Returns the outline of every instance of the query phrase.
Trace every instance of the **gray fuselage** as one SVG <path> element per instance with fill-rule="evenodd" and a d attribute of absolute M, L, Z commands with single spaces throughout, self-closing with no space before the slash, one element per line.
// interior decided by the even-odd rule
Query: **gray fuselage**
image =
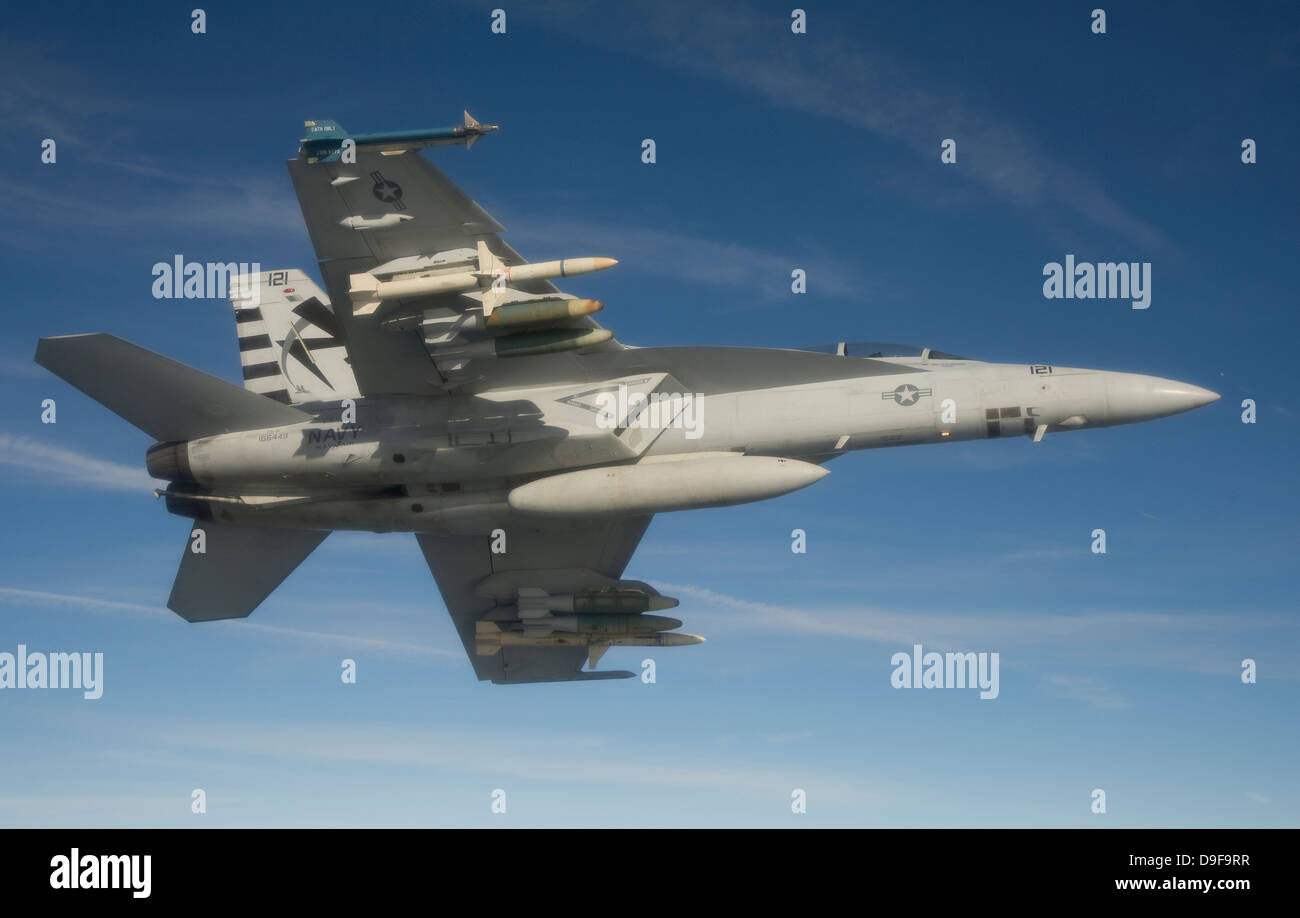
<path fill-rule="evenodd" d="M 543 504 L 510 497 L 532 481 L 581 469 L 635 467 L 631 474 L 574 478 L 553 497 L 574 500 L 575 516 L 595 512 L 651 512 L 745 502 L 799 488 L 824 475 L 798 471 L 851 450 L 1054 433 L 1149 420 L 1197 407 L 1219 397 L 1205 389 L 1156 377 L 1044 365 L 994 364 L 934 355 L 872 358 L 753 348 L 632 348 L 568 361 L 568 378 L 537 385 L 434 397 L 374 396 L 347 402 L 302 405 L 315 419 L 303 424 L 230 433 L 152 449 L 150 472 L 173 481 L 167 492 L 169 509 L 182 515 L 263 526 L 429 532 L 485 532 Z M 795 461 L 779 465 L 709 463 L 727 457 L 776 457 Z M 693 487 L 718 491 L 713 500 L 687 495 Z"/>

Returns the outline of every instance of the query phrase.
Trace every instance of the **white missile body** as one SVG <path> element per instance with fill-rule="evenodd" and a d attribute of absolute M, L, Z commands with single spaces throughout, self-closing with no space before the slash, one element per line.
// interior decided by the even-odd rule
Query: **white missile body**
<path fill-rule="evenodd" d="M 350 291 L 355 315 L 367 315 L 375 312 L 383 301 L 405 297 L 424 296 L 471 291 L 498 285 L 508 286 L 514 283 L 568 277 L 607 269 L 617 264 L 615 259 L 604 257 L 582 257 L 504 267 L 493 259 L 491 268 L 481 263 L 478 269 L 385 280 L 380 280 L 371 273 L 354 274 L 350 276 Z"/>
<path fill-rule="evenodd" d="M 696 508 L 724 506 L 770 498 L 809 486 L 829 473 L 824 467 L 794 459 L 730 454 L 711 454 L 702 456 L 676 456 L 662 460 L 646 460 L 634 465 L 597 467 L 552 475 L 514 488 L 507 497 L 510 508 L 516 512 L 555 516 L 654 513 Z"/>

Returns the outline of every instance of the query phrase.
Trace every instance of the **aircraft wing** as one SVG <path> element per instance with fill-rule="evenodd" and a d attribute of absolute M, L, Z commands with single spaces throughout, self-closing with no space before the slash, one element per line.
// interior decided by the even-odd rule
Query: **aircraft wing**
<path fill-rule="evenodd" d="M 488 536 L 439 536 L 421 533 L 416 536 L 479 679 L 502 683 L 517 683 L 626 678 L 635 674 L 627 671 L 584 671 L 590 649 L 580 646 L 505 646 L 490 654 L 480 654 L 475 632 L 480 622 L 501 606 L 509 606 L 520 587 L 539 588 L 549 593 L 570 593 L 603 586 L 618 580 L 650 522 L 650 515 L 576 521 L 520 522 L 508 527 L 504 553 L 494 553 Z"/>
<path fill-rule="evenodd" d="M 529 264 L 498 236 L 504 228 L 415 149 L 386 153 L 357 151 L 354 163 L 289 160 L 288 167 L 320 266 L 330 303 L 339 323 L 361 394 L 439 394 L 452 386 L 490 378 L 497 357 L 453 359 L 457 345 L 483 338 L 472 333 L 463 335 L 463 316 L 481 308 L 488 282 L 480 289 L 389 298 L 366 315 L 357 315 L 356 277 L 373 282 L 483 269 L 481 243 L 497 271 Z M 584 303 L 562 293 L 546 279 L 511 279 L 492 288 L 493 297 L 522 302 L 561 298 Z M 609 337 L 585 314 L 562 320 L 562 328 L 596 331 L 598 337 Z M 620 348 L 612 339 L 592 346 Z"/>

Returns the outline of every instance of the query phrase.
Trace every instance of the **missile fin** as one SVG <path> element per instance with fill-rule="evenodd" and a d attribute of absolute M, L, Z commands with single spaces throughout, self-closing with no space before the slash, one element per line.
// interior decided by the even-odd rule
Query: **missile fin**
<path fill-rule="evenodd" d="M 520 619 L 534 619 L 548 616 L 550 612 L 549 594 L 545 591 L 538 588 L 528 587 L 519 587 L 517 597 L 517 603 Z"/>
<path fill-rule="evenodd" d="M 489 249 L 485 241 L 479 238 L 476 245 L 477 252 L 478 272 L 482 275 L 490 275 L 496 266 L 496 259 Z"/>
<path fill-rule="evenodd" d="M 594 670 L 598 662 L 611 645 L 607 643 L 593 643 L 589 645 L 588 668 Z"/>
<path fill-rule="evenodd" d="M 353 314 L 357 316 L 370 315 L 377 311 L 382 301 L 376 296 L 379 282 L 372 274 L 366 273 L 349 275 L 350 287 L 349 291 L 353 309 Z"/>

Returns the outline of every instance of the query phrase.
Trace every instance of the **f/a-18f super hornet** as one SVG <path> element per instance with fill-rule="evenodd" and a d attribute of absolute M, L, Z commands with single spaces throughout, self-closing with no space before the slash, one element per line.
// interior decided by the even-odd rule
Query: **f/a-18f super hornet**
<path fill-rule="evenodd" d="M 1203 388 L 1150 376 L 1053 366 L 989 364 L 926 348 L 844 343 L 815 350 L 625 346 L 590 318 L 603 304 L 562 293 L 552 282 L 614 266 L 613 258 L 587 257 L 529 264 L 500 238 L 502 227 L 416 150 L 436 143 L 470 143 L 491 128 L 467 118 L 464 125 L 438 130 L 349 136 L 333 122 L 313 122 L 288 168 L 318 259 L 325 291 L 299 269 L 245 276 L 232 293 L 243 389 L 103 333 L 41 339 L 35 360 L 157 440 L 146 455 L 149 474 L 166 482 L 166 507 L 194 523 L 167 605 L 191 622 L 248 616 L 334 529 L 414 532 L 479 679 L 508 683 L 628 677 L 630 672 L 593 670 L 611 645 L 673 646 L 700 642 L 661 612 L 678 604 L 643 582 L 621 579 L 625 567 L 655 513 L 744 503 L 792 492 L 826 476 L 825 462 L 850 450 L 1065 432 L 1148 420 L 1196 408 L 1218 397 Z"/>

